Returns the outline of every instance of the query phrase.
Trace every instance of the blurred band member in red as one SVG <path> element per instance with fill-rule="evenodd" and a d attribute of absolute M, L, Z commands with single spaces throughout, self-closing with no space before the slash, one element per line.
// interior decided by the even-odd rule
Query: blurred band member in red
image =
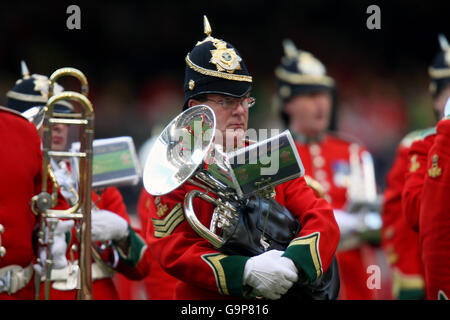
<path fill-rule="evenodd" d="M 364 223 L 364 214 L 356 212 L 351 212 L 351 204 L 358 199 L 353 199 L 354 191 L 364 185 L 363 177 L 352 178 L 356 172 L 353 168 L 351 158 L 353 153 L 358 164 L 363 153 L 369 155 L 365 147 L 355 139 L 338 132 L 329 132 L 335 94 L 335 82 L 326 72 L 325 66 L 314 56 L 309 52 L 297 49 L 293 41 L 287 39 L 283 41 L 284 55 L 281 60 L 281 64 L 275 69 L 275 74 L 278 81 L 278 95 L 281 106 L 281 116 L 284 123 L 293 133 L 299 153 L 311 186 L 321 190 L 325 199 L 334 207 L 334 214 L 341 233 L 341 239 L 337 253 L 337 257 L 341 279 L 341 287 L 339 299 L 374 299 L 374 293 L 366 284 L 368 275 L 367 268 L 374 260 L 374 251 L 363 239 L 361 234 L 366 227 Z M 379 220 L 379 215 L 376 211 L 376 200 L 367 213 Z"/>
<path fill-rule="evenodd" d="M 416 234 L 418 238 L 419 254 L 424 270 L 426 299 L 439 299 L 448 297 L 448 268 L 445 264 L 449 240 L 444 235 L 449 230 L 446 221 L 448 217 L 443 195 L 445 191 L 445 175 L 441 177 L 443 171 L 441 167 L 445 165 L 446 157 L 443 151 L 443 143 L 447 138 L 447 116 L 450 111 L 446 104 L 450 96 L 450 58 L 450 48 L 447 40 L 444 35 L 438 35 L 441 48 L 440 52 L 436 55 L 432 64 L 429 68 L 430 81 L 430 89 L 433 99 L 433 107 L 437 120 L 442 119 L 438 124 L 437 129 L 433 127 L 426 130 L 419 131 L 408 153 L 407 170 L 405 177 L 405 182 L 402 194 L 402 207 L 403 215 L 408 225 Z"/>

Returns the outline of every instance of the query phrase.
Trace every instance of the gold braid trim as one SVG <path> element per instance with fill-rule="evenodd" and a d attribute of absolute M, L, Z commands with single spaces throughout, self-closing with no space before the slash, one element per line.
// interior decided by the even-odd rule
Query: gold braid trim
<path fill-rule="evenodd" d="M 29 102 L 34 102 L 38 103 L 40 102 L 45 104 L 48 100 L 48 97 L 43 97 L 45 96 L 26 94 L 20 93 L 13 91 L 8 91 L 7 93 L 7 97 L 17 99 L 15 100 L 19 100 Z"/>
<path fill-rule="evenodd" d="M 6 96 L 17 100 L 28 102 L 33 102 L 37 104 L 35 105 L 44 105 L 48 102 L 48 97 L 44 96 L 28 94 L 19 93 L 14 91 L 8 91 Z M 69 108 L 72 112 L 74 110 L 73 106 L 68 102 L 63 100 L 59 100 L 56 104 L 65 106 Z"/>
<path fill-rule="evenodd" d="M 221 260 L 227 257 L 227 255 L 221 254 L 211 253 L 213 254 L 205 254 L 201 256 L 202 260 L 204 261 L 210 266 L 214 273 L 215 278 L 219 293 L 226 295 L 229 295 L 229 292 L 227 286 L 225 273 L 220 261 Z"/>
<path fill-rule="evenodd" d="M 425 288 L 425 281 L 421 275 L 408 275 L 404 274 L 395 268 L 392 273 L 392 292 L 394 297 L 398 297 L 401 290 L 420 290 Z"/>
<path fill-rule="evenodd" d="M 431 78 L 438 79 L 443 78 L 450 77 L 450 68 L 441 69 L 437 69 L 430 67 L 428 70 L 429 74 Z"/>
<path fill-rule="evenodd" d="M 192 62 L 189 58 L 189 54 L 188 54 L 185 59 L 187 65 L 192 69 L 197 72 L 205 75 L 210 76 L 227 79 L 228 80 L 240 81 L 244 81 L 252 83 L 252 78 L 251 76 L 232 74 L 224 73 L 217 71 L 207 69 L 199 66 Z"/>
<path fill-rule="evenodd" d="M 281 68 L 277 68 L 275 71 L 276 76 L 280 79 L 291 84 L 318 84 L 330 87 L 334 85 L 334 81 L 331 77 L 325 76 L 315 76 L 303 74 L 300 74 L 289 72 Z"/>

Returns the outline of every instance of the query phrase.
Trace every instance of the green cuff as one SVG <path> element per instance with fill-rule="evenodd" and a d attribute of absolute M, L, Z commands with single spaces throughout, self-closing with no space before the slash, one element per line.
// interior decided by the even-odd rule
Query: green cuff
<path fill-rule="evenodd" d="M 214 273 L 218 290 L 221 294 L 240 297 L 244 297 L 246 292 L 243 286 L 243 276 L 245 265 L 249 257 L 235 255 L 231 256 L 219 253 L 214 253 L 210 254 L 205 254 L 200 257 L 210 266 Z"/>
<path fill-rule="evenodd" d="M 425 298 L 425 293 L 423 289 L 403 289 L 405 290 L 400 290 L 400 291 L 397 298 L 399 300 L 424 300 Z"/>
<path fill-rule="evenodd" d="M 70 244 L 72 239 L 72 233 L 71 231 L 67 231 L 65 234 L 65 242 L 68 244 Z"/>
<path fill-rule="evenodd" d="M 438 300 L 449 300 L 447 296 L 444 292 L 443 290 L 439 290 L 438 293 Z"/>
<path fill-rule="evenodd" d="M 314 233 L 303 237 L 296 238 L 290 243 L 282 256 L 290 258 L 300 268 L 299 272 L 304 273 L 309 282 L 313 282 L 322 275 L 323 271 L 319 252 L 318 247 L 320 236 L 319 231 Z"/>
<path fill-rule="evenodd" d="M 126 240 L 127 242 L 127 254 L 123 251 L 118 241 L 113 241 L 113 245 L 117 250 L 119 254 L 120 259 L 126 264 L 131 267 L 135 267 L 140 261 L 147 246 L 144 240 L 134 231 L 130 225 L 128 225 L 129 234 Z"/>

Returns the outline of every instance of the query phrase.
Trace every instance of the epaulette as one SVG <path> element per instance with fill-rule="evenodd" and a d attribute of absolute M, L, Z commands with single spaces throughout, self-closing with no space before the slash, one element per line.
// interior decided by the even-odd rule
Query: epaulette
<path fill-rule="evenodd" d="M 16 115 L 26 120 L 26 121 L 30 121 L 25 117 L 21 114 L 21 113 L 17 111 L 6 107 L 0 106 L 0 110 L 3 111 Z"/>
<path fill-rule="evenodd" d="M 400 144 L 401 146 L 409 148 L 412 144 L 414 142 L 418 140 L 422 140 L 429 136 L 433 134 L 436 134 L 436 126 L 435 126 L 427 128 L 415 130 L 409 133 L 401 140 Z"/>

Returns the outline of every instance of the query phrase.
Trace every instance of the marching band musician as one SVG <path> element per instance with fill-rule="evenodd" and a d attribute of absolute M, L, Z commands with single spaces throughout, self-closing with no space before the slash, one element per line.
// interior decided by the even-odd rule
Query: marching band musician
<path fill-rule="evenodd" d="M 38 218 L 32 214 L 31 205 L 31 198 L 41 192 L 42 174 L 42 161 L 41 142 L 35 126 L 21 114 L 34 106 L 44 103 L 41 92 L 41 88 L 43 76 L 34 74 L 30 75 L 26 66 L 22 61 L 22 68 L 23 78 L 18 80 L 14 88 L 20 90 L 10 90 L 7 94 L 7 108 L 1 107 L 1 114 L 0 129 L 2 137 L 2 158 L 5 163 L 1 166 L 6 170 L 2 175 L 0 198 L 1 196 L 0 249 L 0 299 L 35 299 L 35 283 L 30 277 L 36 278 L 33 263 L 45 251 L 37 246 L 39 228 L 37 222 Z M 54 258 L 54 269 L 64 268 L 66 243 L 60 240 L 64 238 L 65 233 L 74 225 L 70 222 L 58 221 L 55 231 L 55 241 L 49 248 Z M 58 189 L 58 197 L 55 209 L 68 209 L 68 204 Z M 49 241 L 44 241 L 43 245 L 48 245 Z M 51 188 L 51 180 L 47 179 Z M 9 216 L 12 212 L 14 213 L 14 217 Z"/>
<path fill-rule="evenodd" d="M 35 126 L 13 108 L 0 107 L 0 138 L 2 142 L 0 148 L 2 167 L 0 185 L 0 300 L 30 300 L 35 298 L 35 289 L 33 264 L 37 255 L 36 243 L 38 227 L 37 218 L 31 210 L 31 198 L 41 192 L 42 174 L 42 162 L 41 141 Z M 58 223 L 56 229 L 55 238 L 65 233 L 70 228 L 70 224 Z M 56 260 L 60 261 L 61 246 L 55 244 L 50 247 Z M 66 201 L 60 196 L 56 207 L 63 209 L 69 208 Z M 33 100 L 33 96 L 28 96 L 29 100 Z M 61 268 L 61 265 L 55 265 L 56 268 Z"/>
<path fill-rule="evenodd" d="M 450 96 L 450 47 L 444 35 L 439 36 L 441 50 L 435 57 L 433 63 L 428 70 L 431 79 L 430 88 L 433 99 L 433 106 L 437 119 L 442 119 L 437 126 L 419 132 L 408 153 L 407 169 L 404 188 L 402 194 L 402 203 L 403 215 L 408 224 L 418 235 L 419 255 L 423 264 L 425 295 L 427 299 L 448 299 L 448 268 L 445 264 L 448 253 L 445 248 L 446 242 L 445 232 L 448 232 L 448 226 L 445 222 L 448 216 L 446 209 L 444 192 L 446 175 L 443 175 L 446 157 L 443 141 L 448 138 L 448 115 L 450 111 L 446 104 Z"/>
<path fill-rule="evenodd" d="M 428 152 L 434 142 L 436 135 L 436 126 L 428 128 L 415 130 L 407 134 L 399 144 L 393 164 L 387 176 L 385 194 L 384 192 L 382 245 L 387 255 L 388 261 L 393 271 L 393 296 L 397 299 L 425 299 L 425 283 L 424 272 L 419 243 L 419 218 L 422 189 L 427 170 Z M 441 51 L 435 56 L 433 64 L 429 67 L 430 85 L 430 92 L 433 98 L 433 109 L 436 119 L 442 119 L 446 100 L 450 95 L 450 74 L 445 72 L 449 67 L 450 62 L 445 59 L 446 38 L 440 34 Z"/>
<path fill-rule="evenodd" d="M 95 243 L 95 248 L 92 249 L 94 260 L 92 267 L 92 291 L 94 300 L 118 300 L 119 296 L 112 278 L 117 271 L 132 280 L 141 280 L 148 274 L 148 248 L 138 229 L 132 228 L 129 215 L 121 194 L 117 187 L 108 187 L 92 192 L 93 207 L 92 212 L 92 239 Z M 52 166 L 63 193 L 69 199 L 74 196 L 69 190 L 76 190 L 74 181 L 70 172 L 70 162 L 66 159 L 53 159 Z M 72 276 L 69 271 L 71 266 L 67 267 L 67 275 L 55 276 L 51 295 L 52 299 L 76 299 L 76 288 L 71 288 L 67 277 Z M 61 124 L 55 124 L 52 129 L 52 149 L 60 151 L 66 150 L 66 145 L 68 132 L 67 125 Z M 73 230 L 67 256 L 71 264 L 76 263 L 79 244 L 75 230 Z M 73 112 L 70 108 L 57 108 L 56 113 Z"/>
<path fill-rule="evenodd" d="M 434 142 L 436 135 L 436 126 L 420 131 L 412 145 L 408 155 L 408 170 L 405 176 L 405 185 L 403 191 L 403 213 L 409 226 L 415 231 L 419 232 L 419 222 L 420 202 L 423 184 L 427 171 L 427 160 L 428 152 Z M 444 118 L 445 103 L 450 96 L 450 75 L 447 71 L 450 67 L 450 58 L 448 58 L 450 50 L 448 43 L 444 35 L 440 35 L 439 39 L 440 41 L 441 49 L 435 57 L 433 63 L 429 68 L 430 84 L 430 89 L 433 99 L 433 109 L 437 120 Z"/>
<path fill-rule="evenodd" d="M 386 177 L 386 187 L 383 195 L 384 199 L 382 210 L 383 227 L 382 228 L 382 247 L 386 254 L 387 259 L 392 271 L 392 298 L 401 300 L 420 299 L 424 299 L 424 289 L 423 266 L 420 258 L 418 234 L 413 230 L 404 215 L 402 207 L 406 205 L 405 197 L 402 194 L 406 185 L 407 180 L 406 176 L 411 174 L 418 175 L 416 167 L 413 167 L 413 171 L 408 172 L 409 164 L 408 153 L 412 150 L 413 142 L 429 130 L 416 130 L 406 135 L 401 141 L 397 149 L 393 163 Z M 422 162 L 416 155 L 413 159 L 414 163 Z"/>
<path fill-rule="evenodd" d="M 450 139 L 450 97 L 446 105 L 444 116 L 437 124 L 436 135 L 432 145 L 429 150 L 426 165 L 427 171 L 424 177 L 423 190 L 421 197 L 419 220 L 419 236 L 421 256 L 424 267 L 426 294 L 426 298 L 432 300 L 448 300 L 450 296 L 450 261 L 449 257 L 450 245 L 450 211 L 448 205 L 448 196 L 450 181 L 450 157 L 448 151 L 448 142 Z"/>
<path fill-rule="evenodd" d="M 147 237 L 153 256 L 167 273 L 178 279 L 174 292 L 174 299 L 218 299 L 243 298 L 258 295 L 268 299 L 280 299 L 296 281 L 312 282 L 327 270 L 332 262 L 339 239 L 339 231 L 330 206 L 324 199 L 317 198 L 313 192 L 306 184 L 305 179 L 301 177 L 276 186 L 275 200 L 288 209 L 299 221 L 302 228 L 300 232 L 284 251 L 270 250 L 252 257 L 225 254 L 216 249 L 205 239 L 196 234 L 185 218 L 183 204 L 186 193 L 192 190 L 202 190 L 188 181 L 168 194 L 157 197 L 150 196 L 154 205 L 150 206 L 151 221 L 148 225 Z M 182 110 L 201 104 L 206 104 L 214 111 L 216 119 L 216 129 L 222 133 L 227 141 L 235 141 L 238 146 L 247 128 L 248 116 L 248 109 L 255 102 L 250 96 L 252 80 L 238 51 L 228 42 L 212 37 L 208 21 L 204 16 L 206 38 L 198 43 L 186 56 L 185 83 L 185 103 Z M 213 212 L 213 206 L 205 201 L 194 199 L 194 209 L 199 220 L 208 226 Z M 216 141 L 219 145 L 224 142 Z"/>
<path fill-rule="evenodd" d="M 40 148 L 40 139 L 35 127 L 18 112 L 0 106 L 0 128 L 2 172 L 0 182 L 0 242 L 0 300 L 13 299 L 34 299 L 34 284 L 32 280 L 33 270 L 32 264 L 35 257 L 33 238 L 36 225 L 36 216 L 32 213 L 30 203 L 32 197 L 40 192 L 40 188 L 42 169 L 42 154 Z"/>
<path fill-rule="evenodd" d="M 95 244 L 92 248 L 93 259 L 92 270 L 92 285 L 93 299 L 100 300 L 118 299 L 118 294 L 115 288 L 112 277 L 114 273 L 118 272 L 133 280 L 140 280 L 148 274 L 148 252 L 146 243 L 140 234 L 140 230 L 134 230 L 130 224 L 130 219 L 121 194 L 116 187 L 109 187 L 92 193 L 92 239 Z M 72 230 L 60 237 L 55 238 L 56 242 L 62 242 L 59 246 L 69 250 L 63 250 L 63 257 L 60 257 L 62 269 L 52 271 L 52 281 L 50 299 L 61 300 L 71 300 L 76 298 L 79 270 L 77 273 L 79 241 L 77 232 L 74 227 Z M 33 97 L 33 105 L 45 105 L 48 98 L 49 79 L 45 76 L 32 74 L 32 82 L 28 85 L 29 72 L 24 72 L 24 79 L 20 79 L 8 93 L 8 104 L 19 110 L 26 109 L 25 104 Z M 51 158 L 51 165 L 59 185 L 62 194 L 71 206 L 77 201 L 77 183 L 71 174 L 70 160 Z M 68 126 L 64 124 L 53 124 L 52 129 L 52 150 L 65 151 L 67 146 L 68 132 Z M 54 111 L 58 113 L 69 113 L 74 112 L 72 104 L 66 101 L 59 101 L 54 107 Z M 38 264 L 34 268 L 42 273 L 43 267 Z M 44 286 L 41 285 L 41 299 L 44 295 Z M 62 91 L 62 87 L 54 92 Z"/>
<path fill-rule="evenodd" d="M 295 45 L 289 38 L 283 41 L 284 56 L 281 60 L 281 64 L 274 70 L 278 83 L 278 98 L 281 105 L 280 114 L 285 125 L 292 131 L 298 151 L 303 163 L 307 177 L 321 186 L 324 197 L 334 208 L 334 214 L 341 233 L 341 242 L 336 255 L 341 279 L 341 287 L 339 299 L 359 299 L 366 300 L 374 299 L 374 293 L 366 286 L 368 262 L 364 257 L 372 254 L 372 250 L 360 237 L 363 216 L 356 213 L 347 211 L 352 200 L 349 191 L 353 182 L 350 178 L 352 168 L 350 150 L 354 148 L 358 162 L 362 152 L 367 151 L 365 147 L 354 139 L 337 132 L 327 131 L 330 125 L 332 112 L 335 86 L 334 79 L 327 75 L 325 66 L 314 56 L 309 52 L 297 49 Z M 347 239 L 352 241 L 343 242 Z"/>

